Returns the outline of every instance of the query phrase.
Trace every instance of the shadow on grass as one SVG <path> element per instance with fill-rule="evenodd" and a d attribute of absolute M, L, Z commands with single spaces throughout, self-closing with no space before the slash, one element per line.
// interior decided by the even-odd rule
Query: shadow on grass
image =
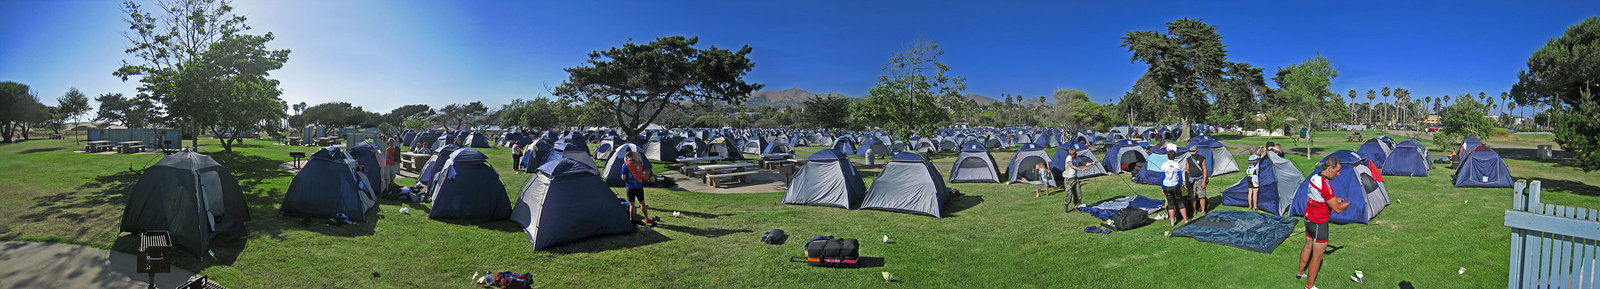
<path fill-rule="evenodd" d="M 1582 196 L 1600 197 L 1600 188 L 1594 185 L 1565 180 L 1557 180 L 1542 178 L 1530 178 L 1534 180 L 1540 181 L 1543 189 L 1548 190 L 1556 190 L 1563 191 Z"/>
<path fill-rule="evenodd" d="M 18 154 L 29 154 L 42 152 L 53 151 L 58 149 L 56 148 L 36 148 L 34 149 L 29 149 L 18 152 Z"/>
<path fill-rule="evenodd" d="M 739 233 L 749 233 L 754 231 L 745 229 L 733 229 L 707 228 L 699 228 L 667 224 L 662 223 L 649 228 L 664 229 L 692 235 L 707 238 L 714 238 Z"/>
<path fill-rule="evenodd" d="M 1494 151 L 1499 154 L 1504 158 L 1532 161 L 1540 163 L 1550 164 L 1556 167 L 1578 168 L 1578 162 L 1573 152 L 1555 150 L 1551 152 L 1552 157 L 1547 159 L 1538 158 L 1537 149 L 1501 148 L 1494 148 Z"/>
<path fill-rule="evenodd" d="M 515 222 L 508 219 L 494 220 L 468 219 L 432 219 L 432 220 L 455 225 L 470 226 L 474 226 L 485 229 L 506 232 L 521 232 L 523 228 L 521 227 Z"/>
<path fill-rule="evenodd" d="M 119 215 L 126 203 L 127 193 L 138 180 L 140 174 L 127 170 L 121 170 L 114 173 L 97 177 L 75 189 L 51 195 L 40 196 L 33 199 L 32 211 L 18 216 L 17 220 L 21 223 L 48 223 L 81 224 L 106 215 Z M 71 240 L 81 240 L 90 233 L 87 226 L 76 231 L 76 235 L 62 235 Z M 22 232 L 10 232 L 8 227 L 0 238 L 17 238 Z"/>
<path fill-rule="evenodd" d="M 1400 281 L 1397 286 L 1402 289 L 1413 289 L 1415 288 L 1411 281 Z"/>
<path fill-rule="evenodd" d="M 946 217 L 954 217 L 958 215 L 956 213 L 961 212 L 976 206 L 984 201 L 984 197 L 979 195 L 961 195 L 963 196 L 955 197 L 946 203 Z"/>
<path fill-rule="evenodd" d="M 639 230 L 635 233 L 591 238 L 545 248 L 546 251 L 559 254 L 592 253 L 645 246 L 672 240 L 664 235 L 653 230 Z"/>
<path fill-rule="evenodd" d="M 711 219 L 728 216 L 732 216 L 735 215 L 730 213 L 722 214 L 715 214 L 698 212 L 688 211 L 682 211 L 671 209 L 667 209 L 652 207 L 648 209 L 652 211 L 662 212 L 662 213 L 670 216 L 670 212 L 677 212 L 685 216 L 700 218 Z"/>

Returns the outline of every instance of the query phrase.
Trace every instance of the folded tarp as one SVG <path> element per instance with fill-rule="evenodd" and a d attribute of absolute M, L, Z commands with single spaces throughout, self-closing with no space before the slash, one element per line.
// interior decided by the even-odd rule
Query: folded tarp
<path fill-rule="evenodd" d="M 1131 207 L 1137 208 L 1145 211 L 1148 213 L 1154 213 L 1160 211 L 1163 207 L 1166 201 L 1154 199 L 1139 195 L 1128 197 L 1120 197 L 1111 199 L 1088 205 L 1079 206 L 1077 210 L 1087 213 L 1101 220 L 1109 220 L 1118 212 L 1126 208 Z"/>
<path fill-rule="evenodd" d="M 1179 227 L 1170 232 L 1174 236 L 1191 237 L 1200 241 L 1224 245 L 1266 254 L 1270 254 L 1292 233 L 1299 222 L 1297 219 L 1276 216 L 1258 212 L 1230 210 L 1219 210 Z"/>

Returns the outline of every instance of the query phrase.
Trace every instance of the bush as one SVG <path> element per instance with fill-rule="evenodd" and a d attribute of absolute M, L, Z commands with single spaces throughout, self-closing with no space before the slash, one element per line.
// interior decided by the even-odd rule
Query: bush
<path fill-rule="evenodd" d="M 1493 137 L 1505 137 L 1510 135 L 1511 133 L 1508 129 L 1502 128 L 1494 128 L 1490 133 L 1489 135 Z"/>

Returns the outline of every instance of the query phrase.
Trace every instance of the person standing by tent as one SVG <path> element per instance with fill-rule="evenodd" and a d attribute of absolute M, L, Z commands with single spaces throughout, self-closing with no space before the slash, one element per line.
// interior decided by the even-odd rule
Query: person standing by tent
<path fill-rule="evenodd" d="M 1066 206 L 1068 211 L 1074 208 L 1074 204 L 1082 204 L 1080 188 L 1083 184 L 1081 180 L 1077 178 L 1079 171 L 1087 170 L 1088 166 L 1093 166 L 1095 162 L 1091 161 L 1082 166 L 1076 164 L 1077 157 L 1075 152 L 1069 152 L 1065 160 L 1065 168 L 1062 173 L 1063 181 L 1062 185 L 1066 193 Z"/>
<path fill-rule="evenodd" d="M 1048 192 L 1051 188 L 1051 180 L 1048 166 L 1044 163 L 1037 163 L 1034 168 L 1038 176 L 1038 180 L 1043 187 L 1035 191 L 1036 195 L 1036 198 L 1041 196 L 1040 194 Z M 1026 181 L 1025 177 L 1021 178 Z"/>
<path fill-rule="evenodd" d="M 637 223 L 643 223 L 639 220 L 646 220 L 650 219 L 648 215 L 648 208 L 645 204 L 644 190 L 643 189 L 644 183 L 650 176 L 649 172 L 650 168 L 644 166 L 640 154 L 636 151 L 631 150 L 626 152 L 623 167 L 623 178 L 626 189 L 626 198 L 630 205 L 629 214 L 629 219 Z M 640 219 L 635 219 L 635 216 L 640 216 Z"/>
<path fill-rule="evenodd" d="M 1188 211 L 1185 207 L 1189 205 L 1189 203 L 1182 191 L 1184 174 L 1184 164 L 1175 159 L 1170 159 L 1161 165 L 1163 177 L 1162 180 L 1162 188 L 1167 201 L 1169 221 L 1169 226 L 1173 226 L 1180 215 L 1185 223 L 1189 222 L 1189 216 Z M 1164 146 L 1168 153 L 1175 152 L 1177 148 L 1175 144 L 1168 143 Z"/>
<path fill-rule="evenodd" d="M 1258 200 L 1259 196 L 1260 181 L 1258 173 L 1260 164 L 1265 158 L 1265 147 L 1258 147 L 1253 154 L 1249 155 L 1248 165 L 1245 178 L 1248 183 L 1247 205 L 1248 209 L 1252 211 L 1259 210 Z"/>
<path fill-rule="evenodd" d="M 1323 170 L 1309 180 L 1310 191 L 1307 195 L 1305 214 L 1306 222 L 1306 243 L 1300 255 L 1296 278 L 1307 278 L 1306 288 L 1315 288 L 1314 283 L 1321 266 L 1329 237 L 1329 230 L 1328 221 L 1331 214 L 1344 211 L 1351 204 L 1340 198 L 1335 196 L 1331 181 L 1339 175 L 1342 164 L 1337 161 L 1325 162 Z"/>
<path fill-rule="evenodd" d="M 512 167 L 516 174 L 521 174 L 523 170 L 521 160 L 524 154 L 524 148 L 520 142 L 513 143 L 511 148 L 513 153 L 513 167 Z"/>
<path fill-rule="evenodd" d="M 400 160 L 400 152 L 395 138 L 390 137 L 385 140 L 386 146 L 384 153 L 385 162 L 383 167 L 385 191 L 388 191 L 390 187 L 396 187 L 396 176 L 399 168 Z"/>
<path fill-rule="evenodd" d="M 1191 152 L 1185 163 L 1185 169 L 1187 173 L 1185 184 L 1190 190 L 1191 202 L 1191 206 L 1196 216 L 1206 213 L 1207 209 L 1207 200 L 1206 189 L 1209 182 L 1209 170 L 1206 157 L 1197 152 Z"/>

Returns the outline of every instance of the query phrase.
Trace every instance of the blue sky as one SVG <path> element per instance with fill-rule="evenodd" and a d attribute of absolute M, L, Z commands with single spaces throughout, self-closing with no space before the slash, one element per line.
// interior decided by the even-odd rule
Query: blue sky
<path fill-rule="evenodd" d="M 1165 22 L 1184 17 L 1198 18 L 1217 27 L 1233 59 L 1273 70 L 1322 53 L 1341 71 L 1332 88 L 1337 92 L 1398 87 L 1410 89 L 1415 97 L 1508 91 L 1529 54 L 1570 26 L 1600 13 L 1600 1 L 1340 1 L 1336 4 L 1301 1 L 568 1 L 318 1 L 287 0 L 235 2 L 256 33 L 273 32 L 277 39 L 269 46 L 293 50 L 286 67 L 274 72 L 289 103 L 346 101 L 378 113 L 413 102 L 438 106 L 478 100 L 496 106 L 518 98 L 549 97 L 548 90 L 567 78 L 562 69 L 584 63 L 587 52 L 667 35 L 700 36 L 703 44 L 725 48 L 752 45 L 756 67 L 746 78 L 775 90 L 798 87 L 809 91 L 865 95 L 890 55 L 918 38 L 938 41 L 946 51 L 941 60 L 967 79 L 968 92 L 995 97 L 1002 93 L 1041 96 L 1061 88 L 1081 89 L 1100 102 L 1111 102 L 1129 88 L 1146 66 L 1129 62 L 1129 53 L 1118 44 L 1128 30 L 1160 30 Z M 0 1 L 0 80 L 30 84 L 48 105 L 73 86 L 92 96 L 110 92 L 134 94 L 137 81 L 123 82 L 111 74 L 127 56 L 120 2 L 72 0 L 58 1 Z"/>

